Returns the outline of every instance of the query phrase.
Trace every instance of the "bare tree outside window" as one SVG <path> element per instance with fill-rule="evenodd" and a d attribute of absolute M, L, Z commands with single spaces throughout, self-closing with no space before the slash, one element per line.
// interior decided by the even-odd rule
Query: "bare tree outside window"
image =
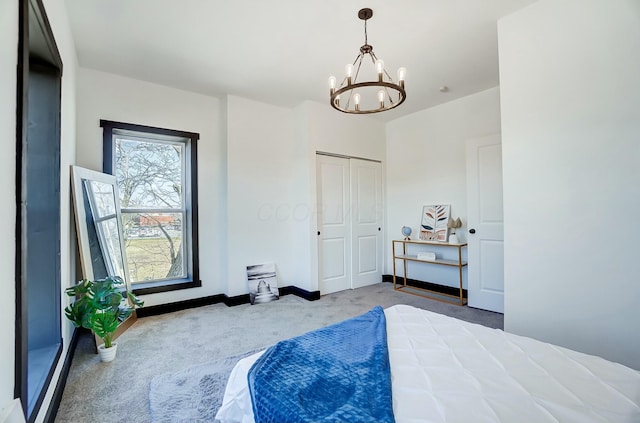
<path fill-rule="evenodd" d="M 123 224 L 131 283 L 188 277 L 185 262 L 185 247 L 183 241 L 185 237 L 185 218 L 186 208 L 184 192 L 185 170 L 185 142 L 151 140 L 121 135 L 115 138 L 115 170 L 121 201 Z"/>

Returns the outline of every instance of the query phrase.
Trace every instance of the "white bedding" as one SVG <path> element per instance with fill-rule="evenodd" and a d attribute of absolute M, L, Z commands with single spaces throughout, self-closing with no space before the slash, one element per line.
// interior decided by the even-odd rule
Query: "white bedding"
<path fill-rule="evenodd" d="M 528 338 L 507 333 L 405 305 L 398 305 L 385 310 L 389 354 L 392 378 L 393 409 L 396 422 L 421 422 L 474 423 L 488 422 L 539 423 L 640 422 L 640 372 L 606 360 Z M 262 352 L 240 361 L 231 373 L 222 404 L 216 418 L 225 423 L 254 423 L 253 415 L 247 383 L 247 372 Z"/>

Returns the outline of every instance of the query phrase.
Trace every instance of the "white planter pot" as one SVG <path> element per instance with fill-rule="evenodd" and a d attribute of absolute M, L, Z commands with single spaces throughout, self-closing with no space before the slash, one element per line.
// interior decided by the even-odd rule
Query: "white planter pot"
<path fill-rule="evenodd" d="M 113 360 L 115 358 L 117 350 L 117 343 L 114 342 L 110 348 L 105 348 L 104 344 L 99 345 L 98 347 L 98 351 L 100 359 L 103 362 L 109 362 Z"/>

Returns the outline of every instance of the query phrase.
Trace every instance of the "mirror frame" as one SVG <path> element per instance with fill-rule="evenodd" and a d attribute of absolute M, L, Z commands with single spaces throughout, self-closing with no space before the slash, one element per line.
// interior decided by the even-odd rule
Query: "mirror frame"
<path fill-rule="evenodd" d="M 116 177 L 112 175 L 95 171 L 77 166 L 71 166 L 72 185 L 75 222 L 77 235 L 79 253 L 83 278 L 90 280 L 94 280 L 94 271 L 87 225 L 85 224 L 87 216 L 87 211 L 85 207 L 85 201 L 83 185 L 83 180 L 94 181 L 110 185 L 113 187 L 115 210 L 123 269 L 124 275 L 108 275 L 111 276 L 120 276 L 124 280 L 127 293 L 131 291 L 127 260 L 122 225 L 120 202 Z M 112 339 L 116 339 L 123 332 L 134 323 L 137 318 L 135 309 L 131 316 L 120 324 Z M 96 336 L 96 347 L 102 341 Z M 101 251 L 103 247 L 101 244 Z"/>

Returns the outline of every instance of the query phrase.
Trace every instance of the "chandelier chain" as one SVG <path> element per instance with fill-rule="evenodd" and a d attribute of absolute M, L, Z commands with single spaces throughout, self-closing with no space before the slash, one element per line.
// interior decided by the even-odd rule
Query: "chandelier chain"
<path fill-rule="evenodd" d="M 368 45 L 367 27 L 367 19 L 365 19 L 364 22 L 364 27 L 365 41 L 365 45 Z"/>

